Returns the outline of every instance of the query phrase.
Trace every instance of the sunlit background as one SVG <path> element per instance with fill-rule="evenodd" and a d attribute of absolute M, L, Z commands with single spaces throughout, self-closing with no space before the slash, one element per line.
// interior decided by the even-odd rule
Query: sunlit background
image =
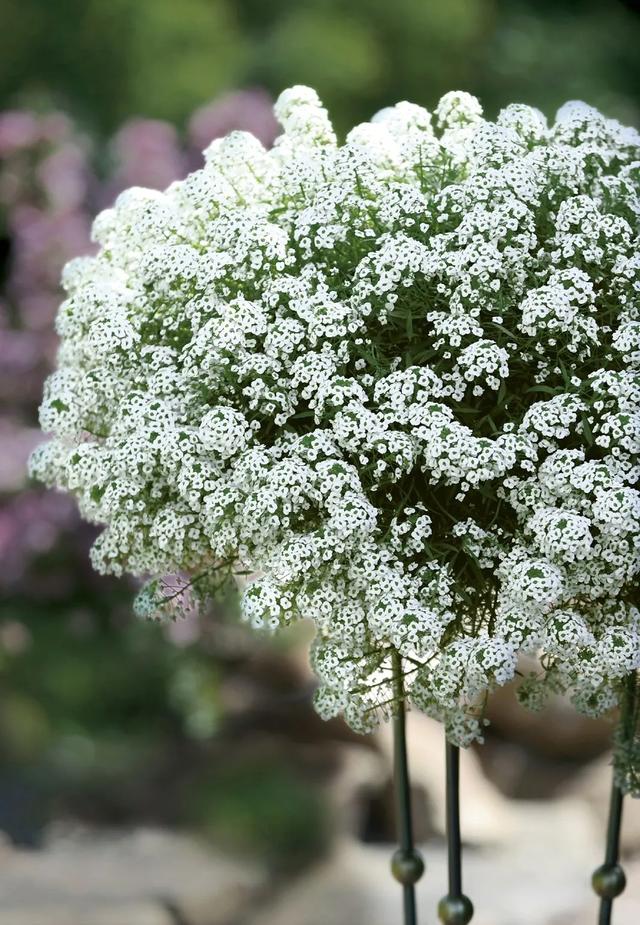
<path fill-rule="evenodd" d="M 36 406 L 57 345 L 53 331 L 61 266 L 72 256 L 88 251 L 91 219 L 131 184 L 162 187 L 200 165 L 201 148 L 232 129 L 250 129 L 268 146 L 278 132 L 271 113 L 272 98 L 293 82 L 316 86 L 341 132 L 386 105 L 405 98 L 432 108 L 440 95 L 453 87 L 477 93 L 490 117 L 511 100 L 534 104 L 550 115 L 567 98 L 581 98 L 625 122 L 640 124 L 640 15 L 616 0 L 66 0 L 0 0 L 0 922 L 5 925 L 386 925 L 399 921 L 398 889 L 386 871 L 393 827 L 388 731 L 363 743 L 338 722 L 324 724 L 312 712 L 306 628 L 274 641 L 253 635 L 237 622 L 233 604 L 168 626 L 137 623 L 130 614 L 134 586 L 93 575 L 86 556 L 93 532 L 79 522 L 72 501 L 27 484 L 24 462 L 38 439 Z M 476 901 L 478 925 L 575 925 L 595 919 L 588 874 L 599 861 L 607 796 L 609 723 L 581 720 L 560 702 L 543 716 L 524 715 L 509 696 L 495 697 L 486 746 L 462 757 L 469 892 Z M 421 894 L 425 922 L 434 920 L 434 900 L 445 891 L 441 732 L 422 717 L 410 717 L 417 829 L 430 863 Z M 629 808 L 624 843 L 632 885 L 619 904 L 617 925 L 634 925 L 640 917 L 640 812 Z"/>

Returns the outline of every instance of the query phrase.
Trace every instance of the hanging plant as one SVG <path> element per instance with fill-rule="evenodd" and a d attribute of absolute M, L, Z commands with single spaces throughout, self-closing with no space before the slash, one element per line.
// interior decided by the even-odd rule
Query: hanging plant
<path fill-rule="evenodd" d="M 443 722 L 451 748 L 482 738 L 486 695 L 518 674 L 520 655 L 536 656 L 539 669 L 521 678 L 519 699 L 536 710 L 550 692 L 568 692 L 578 710 L 596 716 L 624 702 L 624 735 L 618 737 L 617 781 L 638 788 L 635 672 L 640 664 L 640 619 L 636 581 L 640 563 L 640 254 L 640 135 L 581 103 L 566 104 L 551 127 L 537 109 L 513 104 L 487 122 L 475 97 L 449 92 L 431 113 L 407 102 L 384 110 L 339 142 L 314 91 L 296 86 L 280 95 L 275 112 L 285 131 L 269 152 L 250 134 L 235 132 L 207 148 L 205 167 L 162 192 L 132 188 L 94 222 L 99 255 L 70 262 L 63 277 L 68 296 L 58 312 L 59 368 L 46 384 L 41 425 L 55 436 L 31 458 L 34 476 L 76 494 L 84 518 L 105 526 L 91 553 L 98 571 L 151 576 L 136 603 L 141 615 L 172 613 L 190 594 L 205 600 L 234 577 L 242 586 L 242 613 L 254 628 L 276 630 L 304 617 L 317 626 L 311 661 L 320 680 L 315 707 L 324 718 L 341 714 L 361 733 L 410 704 Z M 444 921 L 468 921 L 471 911 L 446 911 Z"/>

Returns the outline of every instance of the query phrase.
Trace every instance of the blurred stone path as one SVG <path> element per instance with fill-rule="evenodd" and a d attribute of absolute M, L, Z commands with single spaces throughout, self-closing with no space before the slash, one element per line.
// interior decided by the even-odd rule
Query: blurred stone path
<path fill-rule="evenodd" d="M 390 877 L 389 861 L 394 845 L 362 844 L 353 833 L 362 832 L 364 807 L 374 794 L 388 793 L 391 742 L 388 728 L 379 735 L 379 750 L 353 745 L 344 746 L 341 766 L 329 784 L 327 795 L 337 834 L 331 855 L 294 879 L 274 882 L 260 865 L 230 858 L 226 853 L 186 835 L 151 829 L 120 831 L 54 827 L 42 851 L 26 851 L 0 842 L 0 925 L 400 925 L 400 888 Z M 468 751 L 461 754 L 462 826 L 465 841 L 464 870 L 465 889 L 477 908 L 472 925 L 596 925 L 597 902 L 590 889 L 590 874 L 601 861 L 611 773 L 607 756 L 600 757 L 571 779 L 570 788 L 551 800 L 521 801 L 505 798 L 484 775 L 476 753 Z M 446 890 L 446 855 L 443 834 L 444 783 L 441 729 L 422 716 L 409 716 L 412 781 L 427 796 L 419 829 L 428 837 L 423 849 L 428 869 L 418 888 L 420 925 L 436 925 L 436 904 Z M 640 800 L 625 800 L 622 846 L 629 887 L 615 905 L 614 925 L 640 925 Z"/>
<path fill-rule="evenodd" d="M 597 904 L 590 888 L 590 872 L 601 861 L 593 846 L 599 846 L 600 831 L 579 802 L 563 801 L 557 804 L 531 804 L 518 806 L 519 836 L 512 835 L 499 847 L 466 849 L 464 864 L 464 887 L 476 907 L 474 925 L 596 925 Z M 345 841 L 331 859 L 299 881 L 273 905 L 247 920 L 248 925 L 394 925 L 400 922 L 400 888 L 389 876 L 390 847 L 368 846 Z M 446 855 L 442 843 L 423 847 L 427 870 L 418 888 L 419 921 L 427 925 L 435 924 L 437 902 L 446 890 Z M 626 893 L 615 903 L 614 925 L 638 925 L 640 921 L 640 860 L 624 861 L 629 881 Z"/>
<path fill-rule="evenodd" d="M 246 862 L 239 863 L 200 845 L 195 839 L 159 830 L 142 829 L 124 833 L 83 830 L 53 837 L 44 850 L 28 851 L 0 846 L 0 925 L 231 925 L 255 902 L 266 882 L 264 872 Z"/>
<path fill-rule="evenodd" d="M 23 851 L 5 847 L 0 849 L 0 922 L 4 925 L 400 925 L 400 889 L 388 872 L 392 846 L 364 845 L 344 837 L 338 842 L 331 857 L 274 893 L 268 889 L 265 873 L 248 863 L 232 861 L 186 837 L 156 830 L 139 830 L 123 834 L 90 831 L 54 838 L 44 851 Z M 596 921 L 596 903 L 589 886 L 590 871 L 599 863 L 600 831 L 596 817 L 585 811 L 584 801 L 564 799 L 556 803 L 515 805 L 514 830 L 499 844 L 465 849 L 465 888 L 477 907 L 473 925 L 590 925 Z M 436 923 L 435 907 L 446 885 L 446 857 L 443 843 L 434 841 L 423 848 L 428 868 L 418 890 L 421 925 Z M 625 894 L 616 903 L 614 925 L 637 925 L 640 921 L 640 858 L 624 861 L 630 883 Z"/>

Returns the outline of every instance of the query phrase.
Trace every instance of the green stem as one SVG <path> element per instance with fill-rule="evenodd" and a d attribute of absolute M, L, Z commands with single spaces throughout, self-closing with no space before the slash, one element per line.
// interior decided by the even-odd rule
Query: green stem
<path fill-rule="evenodd" d="M 438 906 L 438 916 L 445 925 L 466 925 L 470 922 L 474 912 L 473 905 L 469 899 L 462 891 L 462 849 L 460 824 L 459 781 L 460 752 L 459 747 L 446 740 L 446 821 L 448 864 L 448 894 L 442 898 Z"/>
<path fill-rule="evenodd" d="M 625 873 L 619 863 L 621 830 L 624 800 L 624 793 L 616 781 L 614 776 L 611 791 L 609 810 L 605 856 L 604 863 L 594 872 L 592 883 L 595 891 L 600 897 L 598 925 L 610 925 L 614 899 L 623 892 L 626 885 Z M 633 739 L 638 703 L 637 675 L 634 671 L 628 676 L 621 704 L 620 723 L 621 739 L 623 747 Z"/>
<path fill-rule="evenodd" d="M 459 800 L 459 748 L 446 741 L 446 780 L 447 786 L 446 801 L 448 863 L 449 887 L 449 895 L 459 897 L 462 893 L 461 852 L 461 842 Z"/>
<path fill-rule="evenodd" d="M 403 888 L 404 925 L 416 925 L 417 920 L 416 913 L 415 884 L 424 871 L 424 864 L 420 855 L 415 849 L 412 822 L 411 796 L 406 743 L 406 698 L 401 656 L 394 648 L 391 653 L 393 677 L 394 705 L 393 726 L 394 748 L 394 783 L 398 832 L 400 846 L 394 855 L 392 863 L 393 874 Z"/>

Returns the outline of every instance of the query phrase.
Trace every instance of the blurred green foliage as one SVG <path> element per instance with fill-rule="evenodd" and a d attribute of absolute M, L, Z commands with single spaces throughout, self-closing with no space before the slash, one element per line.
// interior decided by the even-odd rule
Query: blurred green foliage
<path fill-rule="evenodd" d="M 114 632 L 112 615 L 78 607 L 74 602 L 67 612 L 57 613 L 50 608 L 39 608 L 31 602 L 29 609 L 16 609 L 22 630 L 29 638 L 23 649 L 11 652 L 0 650 L 0 689 L 4 689 L 0 711 L 0 722 L 13 711 L 11 692 L 20 688 L 21 715 L 30 721 L 15 723 L 15 733 L 6 737 L 12 726 L 4 725 L 5 743 L 18 762 L 28 757 L 41 745 L 58 737 L 111 735 L 132 736 L 166 734 L 179 729 L 182 721 L 189 721 L 190 707 L 187 697 L 172 697 L 175 670 L 185 663 L 184 651 L 169 644 L 157 626 L 134 623 L 122 626 L 122 633 Z M 39 716 L 38 705 L 46 712 Z M 10 615 L 3 606 L 5 620 Z"/>
<path fill-rule="evenodd" d="M 180 0 L 0 0 L 3 28 L 0 37 L 0 106 L 12 101 L 55 100 L 101 132 L 110 130 L 125 117 L 140 113 L 181 122 L 197 106 L 223 90 L 244 84 L 263 83 L 275 94 L 290 83 L 309 83 L 318 88 L 342 130 L 388 103 L 404 97 L 430 106 L 446 89 L 461 88 L 480 94 L 488 112 L 516 98 L 552 111 L 564 99 L 580 97 L 620 117 L 633 121 L 640 110 L 640 17 L 615 0 L 393 0 Z"/>
<path fill-rule="evenodd" d="M 249 759 L 241 754 L 230 761 L 206 770 L 190 781 L 185 800 L 185 818 L 191 826 L 235 852 L 255 855 L 268 861 L 271 867 L 293 869 L 301 867 L 316 856 L 325 847 L 329 833 L 328 815 L 321 791 L 283 755 L 252 755 Z"/>
<path fill-rule="evenodd" d="M 142 784 L 167 760 L 171 750 L 191 741 L 209 737 L 216 731 L 220 714 L 219 666 L 200 645 L 178 647 L 169 640 L 160 626 L 130 620 L 130 593 L 105 581 L 99 594 L 84 601 L 82 593 L 57 605 L 17 599 L 0 605 L 2 644 L 0 650 L 0 826 L 21 842 L 37 839 L 40 824 L 59 810 L 67 811 L 93 796 L 96 816 L 110 818 L 110 795 L 137 779 Z M 124 794 L 121 809 L 124 814 L 139 801 Z M 14 781 L 19 781 L 23 797 L 17 799 L 11 790 Z M 32 809 L 34 802 L 40 807 L 34 820 Z"/>
<path fill-rule="evenodd" d="M 12 99 L 52 103 L 77 115 L 96 129 L 112 129 L 127 115 L 157 116 L 180 121 L 198 104 L 207 101 L 219 91 L 236 85 L 246 71 L 246 41 L 235 20 L 232 3 L 220 0 L 41 0 L 0 0 L 0 16 L 4 27 L 0 35 L 0 105 L 3 109 Z"/>
<path fill-rule="evenodd" d="M 246 707 L 237 730 L 226 711 L 224 680 L 243 678 L 244 692 L 276 715 L 281 696 L 287 705 L 296 675 L 284 670 L 287 640 L 280 638 L 272 647 L 267 639 L 238 628 L 232 606 L 203 620 L 210 630 L 179 644 L 167 634 L 167 625 L 139 622 L 131 617 L 131 590 L 126 583 L 99 579 L 85 584 L 81 576 L 72 596 L 56 601 L 22 597 L 0 600 L 0 828 L 18 843 L 37 844 L 47 823 L 58 817 L 77 817 L 103 824 L 132 824 L 143 821 L 191 828 L 232 851 L 259 857 L 276 871 L 296 869 L 316 856 L 326 846 L 329 829 L 321 779 L 299 766 L 284 734 L 260 731 L 260 714 L 246 720 L 252 706 Z M 219 649 L 227 626 L 234 638 Z M 260 652 L 275 657 L 258 668 Z"/>

